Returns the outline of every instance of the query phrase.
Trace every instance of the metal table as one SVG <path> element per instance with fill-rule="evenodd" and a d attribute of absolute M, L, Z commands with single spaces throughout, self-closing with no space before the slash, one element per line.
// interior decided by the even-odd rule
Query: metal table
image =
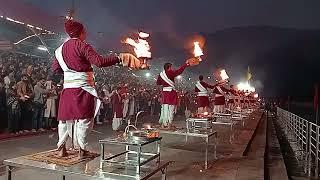
<path fill-rule="evenodd" d="M 186 136 L 186 143 L 188 139 L 187 137 L 189 136 L 192 137 L 197 137 L 203 139 L 205 142 L 205 161 L 204 166 L 206 170 L 208 167 L 208 150 L 209 142 L 210 138 L 214 137 L 214 159 L 216 159 L 216 155 L 217 133 L 218 132 L 210 130 L 202 131 L 194 131 L 196 132 L 188 131 L 187 129 L 184 129 L 180 130 L 173 131 L 167 130 L 160 130 L 159 132 L 163 134 L 176 135 Z"/>
<path fill-rule="evenodd" d="M 23 168 L 33 169 L 45 172 L 49 172 L 56 175 L 61 175 L 61 179 L 65 180 L 67 175 L 76 176 L 92 180 L 100 179 L 109 180 L 113 179 L 118 180 L 128 179 L 137 180 L 145 180 L 149 178 L 155 174 L 161 171 L 163 180 L 166 179 L 166 174 L 167 168 L 173 161 L 163 162 L 152 165 L 154 166 L 142 167 L 140 177 L 136 176 L 136 170 L 129 167 L 118 167 L 113 164 L 106 164 L 102 170 L 99 166 L 100 162 L 100 158 L 96 158 L 92 160 L 83 162 L 67 167 L 59 165 L 53 164 L 49 164 L 45 162 L 34 161 L 27 159 L 23 156 L 15 158 L 2 161 L 7 166 L 7 180 L 11 180 L 12 179 L 11 175 L 16 169 Z"/>
<path fill-rule="evenodd" d="M 133 141 L 128 139 L 120 138 L 113 139 L 107 138 L 108 139 L 99 140 L 100 146 L 100 150 L 101 154 L 100 159 L 100 168 L 103 169 L 105 163 L 109 163 L 116 164 L 124 166 L 130 166 L 135 168 L 136 172 L 135 177 L 139 177 L 141 173 L 141 167 L 146 164 L 153 160 L 158 160 L 155 162 L 160 162 L 160 151 L 161 137 L 156 137 L 158 138 L 153 138 L 148 140 L 142 141 Z M 105 156 L 105 146 L 106 144 L 111 145 L 121 145 L 125 146 L 125 151 L 119 153 L 108 157 Z M 156 144 L 156 152 L 142 152 L 142 147 L 143 147 L 150 144 Z"/>
<path fill-rule="evenodd" d="M 234 138 L 234 133 L 233 129 L 234 125 L 235 125 L 239 122 L 241 122 L 242 126 L 246 125 L 245 124 L 244 117 L 242 114 L 229 114 L 219 113 L 215 113 L 213 117 L 215 118 L 215 121 L 212 121 L 212 124 L 215 125 L 225 125 L 230 126 L 230 137 L 229 141 L 232 142 Z"/>
<path fill-rule="evenodd" d="M 187 118 L 186 121 L 186 128 L 188 132 L 191 131 L 191 132 L 198 131 L 199 131 L 204 128 L 205 129 L 210 130 L 208 129 L 212 129 L 212 123 L 214 120 L 215 119 L 211 117 L 208 117 L 204 118 Z M 201 125 L 205 124 L 204 125 L 204 126 Z"/>

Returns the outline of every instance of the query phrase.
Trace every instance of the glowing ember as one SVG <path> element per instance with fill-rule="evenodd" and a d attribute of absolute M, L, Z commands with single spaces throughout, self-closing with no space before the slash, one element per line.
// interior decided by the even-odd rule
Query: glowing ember
<path fill-rule="evenodd" d="M 223 81 L 224 80 L 229 79 L 229 77 L 224 69 L 220 71 L 220 75 Z"/>
<path fill-rule="evenodd" d="M 199 42 L 194 42 L 194 56 L 200 58 L 200 56 L 204 55 L 201 48 L 200 47 Z"/>
<path fill-rule="evenodd" d="M 127 38 L 124 42 L 128 44 L 133 46 L 134 48 L 135 53 L 138 58 L 142 57 L 145 58 L 151 58 L 150 46 L 147 40 L 141 39 L 142 38 L 149 37 L 149 34 L 141 32 L 140 31 L 139 36 L 142 37 L 137 39 L 139 40 L 134 40 L 130 38 Z"/>

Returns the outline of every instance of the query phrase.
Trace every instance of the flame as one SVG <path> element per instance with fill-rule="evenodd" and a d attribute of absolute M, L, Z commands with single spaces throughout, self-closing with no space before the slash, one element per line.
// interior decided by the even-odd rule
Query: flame
<path fill-rule="evenodd" d="M 199 58 L 200 56 L 204 55 L 202 49 L 200 47 L 199 42 L 194 42 L 194 56 Z"/>
<path fill-rule="evenodd" d="M 226 72 L 225 69 L 224 69 L 220 71 L 220 75 L 223 81 L 224 80 L 229 79 L 229 77 Z"/>
<path fill-rule="evenodd" d="M 136 41 L 130 38 L 128 38 L 125 40 L 125 44 L 126 43 L 133 46 L 134 48 L 135 53 L 138 58 L 142 57 L 147 58 L 151 58 L 150 46 L 148 42 L 149 41 L 147 41 L 143 39 L 138 38 L 138 40 Z"/>
<path fill-rule="evenodd" d="M 149 36 L 149 34 L 144 32 L 139 32 L 139 37 L 144 38 L 148 38 Z"/>

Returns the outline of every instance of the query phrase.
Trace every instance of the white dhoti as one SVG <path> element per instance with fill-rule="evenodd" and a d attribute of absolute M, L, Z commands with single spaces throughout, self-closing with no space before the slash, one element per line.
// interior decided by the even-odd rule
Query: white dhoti
<path fill-rule="evenodd" d="M 116 113 L 114 113 L 114 116 L 112 124 L 112 128 L 114 131 L 118 130 L 122 123 L 123 118 L 122 120 L 122 118 L 117 118 Z"/>
<path fill-rule="evenodd" d="M 134 100 L 132 101 L 130 101 L 129 116 L 133 116 L 135 112 L 135 105 Z"/>
<path fill-rule="evenodd" d="M 73 140 L 73 143 L 75 147 L 79 147 L 84 150 L 87 150 L 88 142 L 87 138 L 93 127 L 93 121 L 90 117 L 89 119 L 84 119 L 65 121 L 60 121 L 58 126 L 58 130 L 59 140 L 57 144 L 58 148 L 59 148 L 66 143 L 69 137 Z"/>
<path fill-rule="evenodd" d="M 225 105 L 214 105 L 214 113 L 223 113 L 225 108 Z"/>
<path fill-rule="evenodd" d="M 163 104 L 162 103 L 161 109 L 161 113 L 160 117 L 159 122 L 161 125 L 167 126 L 172 123 L 174 115 L 175 107 L 176 107 L 175 105 Z"/>
<path fill-rule="evenodd" d="M 185 117 L 188 118 L 191 116 L 191 111 L 190 110 L 186 108 L 185 111 Z"/>
<path fill-rule="evenodd" d="M 123 117 L 126 118 L 128 113 L 129 105 L 129 99 L 127 99 L 124 101 L 123 112 Z"/>

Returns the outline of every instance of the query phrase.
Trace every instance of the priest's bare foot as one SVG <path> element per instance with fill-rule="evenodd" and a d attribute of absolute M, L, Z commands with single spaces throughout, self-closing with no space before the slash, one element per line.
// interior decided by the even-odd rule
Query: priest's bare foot
<path fill-rule="evenodd" d="M 80 148 L 79 151 L 79 159 L 83 159 L 90 158 L 91 157 L 89 151 L 84 150 Z"/>
<path fill-rule="evenodd" d="M 67 153 L 65 145 L 63 145 L 59 148 L 58 149 L 58 156 L 61 157 L 66 157 L 67 155 Z"/>

